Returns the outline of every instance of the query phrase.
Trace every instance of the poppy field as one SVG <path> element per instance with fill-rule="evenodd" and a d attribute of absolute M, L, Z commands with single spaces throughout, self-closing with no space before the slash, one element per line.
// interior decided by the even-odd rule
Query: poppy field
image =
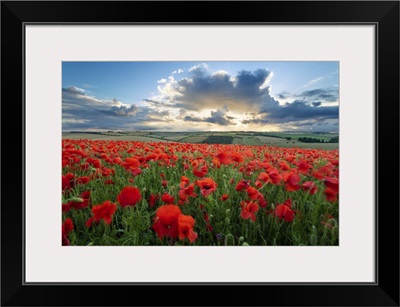
<path fill-rule="evenodd" d="M 275 246 L 327 246 L 339 244 L 339 150 L 291 148 L 264 145 L 260 146 L 225 144 L 199 144 L 168 142 L 149 142 L 112 140 L 62 139 L 62 245 L 93 246 L 99 245 L 106 246 L 126 245 L 137 246 Z"/>

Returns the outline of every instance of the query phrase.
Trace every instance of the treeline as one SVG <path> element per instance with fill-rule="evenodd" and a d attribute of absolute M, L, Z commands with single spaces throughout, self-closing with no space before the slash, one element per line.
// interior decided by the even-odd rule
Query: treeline
<path fill-rule="evenodd" d="M 210 144 L 232 144 L 233 142 L 233 137 L 231 136 L 209 136 L 201 143 Z"/>
<path fill-rule="evenodd" d="M 307 137 L 301 137 L 297 139 L 299 140 L 298 141 L 306 143 L 338 143 L 339 141 L 339 137 L 335 137 L 331 138 L 328 140 L 324 140 L 315 138 Z"/>

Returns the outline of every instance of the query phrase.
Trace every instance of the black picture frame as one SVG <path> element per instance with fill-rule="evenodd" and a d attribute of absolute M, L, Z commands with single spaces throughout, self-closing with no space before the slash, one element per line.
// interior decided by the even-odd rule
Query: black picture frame
<path fill-rule="evenodd" d="M 399 1 L 212 1 L 191 1 L 185 2 L 151 1 L 1 1 L 1 8 L 1 271 L 1 306 L 8 306 L 181 306 L 399 306 L 399 100 Z M 257 283 L 245 284 L 192 283 L 188 284 L 110 284 L 106 282 L 97 284 L 25 284 L 24 279 L 24 244 L 23 237 L 24 221 L 24 188 L 26 184 L 24 176 L 24 147 L 25 141 L 24 120 L 24 25 L 28 23 L 59 24 L 97 24 L 106 23 L 202 24 L 206 23 L 231 25 L 238 24 L 375 24 L 376 37 L 376 119 L 375 139 L 377 145 L 375 149 L 376 193 L 376 282 L 363 284 L 342 283 L 334 284 L 288 284 L 284 283 L 268 284 Z M 189 17 L 182 15 L 181 11 L 190 12 Z"/>

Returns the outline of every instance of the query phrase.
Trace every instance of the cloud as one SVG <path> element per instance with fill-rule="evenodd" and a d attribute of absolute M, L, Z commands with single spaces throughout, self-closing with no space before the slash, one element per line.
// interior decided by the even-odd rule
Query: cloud
<path fill-rule="evenodd" d="M 281 99 L 286 99 L 290 97 L 290 93 L 288 91 L 284 91 L 280 93 L 276 96 Z"/>
<path fill-rule="evenodd" d="M 200 64 L 195 65 L 191 67 L 190 67 L 188 71 L 194 73 L 199 72 L 203 72 L 203 71 L 208 69 L 208 65 L 204 63 L 200 63 Z"/>
<path fill-rule="evenodd" d="M 302 86 L 304 87 L 308 87 L 317 83 L 326 79 L 333 77 L 333 75 L 337 74 L 338 72 L 339 71 L 334 71 L 324 76 L 321 76 L 313 79 L 309 81 L 304 85 Z"/>
<path fill-rule="evenodd" d="M 197 122 L 203 122 L 220 125 L 221 126 L 236 125 L 236 123 L 230 120 L 235 118 L 227 115 L 226 117 L 226 113 L 230 110 L 225 106 L 221 108 L 220 108 L 215 111 L 211 111 L 211 116 L 209 117 L 197 117 L 190 115 L 182 117 L 184 121 Z M 187 114 L 184 111 L 182 115 Z"/>
<path fill-rule="evenodd" d="M 313 79 L 306 83 L 303 87 L 308 87 L 325 79 L 327 77 L 319 77 L 314 79 Z"/>
<path fill-rule="evenodd" d="M 250 109 L 257 111 L 263 103 L 265 96 L 269 96 L 269 86 L 265 86 L 265 83 L 272 73 L 264 69 L 260 69 L 255 71 L 241 71 L 235 76 L 231 76 L 225 71 L 220 71 L 212 74 L 208 73 L 204 65 L 200 64 L 192 67 L 189 71 L 191 72 L 190 77 L 183 78 L 179 80 L 172 78 L 165 84 L 159 87 L 159 94 L 151 100 L 162 101 L 172 107 L 181 108 L 192 111 L 201 111 L 207 109 L 221 108 L 226 106 L 230 109 L 237 111 L 247 111 Z"/>
<path fill-rule="evenodd" d="M 299 126 L 301 122 L 308 121 L 308 125 L 312 123 L 322 122 L 328 119 L 338 120 L 339 108 L 338 106 L 331 106 L 321 107 L 318 103 L 308 103 L 304 101 L 297 100 L 291 103 L 287 103 L 281 106 L 277 101 L 269 100 L 269 103 L 265 104 L 260 112 L 256 114 L 253 114 L 240 122 L 247 125 L 276 124 L 283 126 Z M 299 125 L 295 124 L 298 121 Z"/>
<path fill-rule="evenodd" d="M 242 120 L 242 123 L 247 125 L 248 124 L 254 124 L 258 125 L 261 124 L 265 124 L 270 123 L 270 119 L 269 121 L 268 119 L 264 117 L 265 118 L 257 118 Z"/>
<path fill-rule="evenodd" d="M 184 75 L 180 75 L 179 69 L 172 75 L 159 79 L 156 84 L 158 91 L 155 95 L 147 97 L 137 104 L 127 104 L 117 99 L 99 99 L 90 92 L 74 86 L 62 89 L 63 109 L 63 127 L 101 127 L 112 129 L 135 129 L 147 127 L 162 130 L 208 130 L 210 126 L 227 130 L 231 128 L 242 129 L 267 130 L 271 127 L 277 127 L 283 130 L 299 128 L 321 130 L 337 129 L 339 109 L 338 103 L 339 95 L 338 88 L 319 88 L 296 93 L 290 89 L 280 92 L 274 99 L 270 91 L 273 81 L 273 72 L 263 68 L 250 71 L 242 70 L 234 74 L 224 70 L 211 71 L 207 65 L 199 64 L 190 68 Z"/>
<path fill-rule="evenodd" d="M 117 99 L 107 100 L 102 100 L 98 99 L 93 96 L 89 96 L 81 89 L 74 86 L 62 89 L 62 120 L 63 130 L 109 129 L 142 130 L 153 130 L 159 128 L 156 123 L 170 123 L 169 115 L 169 110 L 158 110 L 145 106 L 140 106 L 125 104 Z"/>
<path fill-rule="evenodd" d="M 337 106 L 316 107 L 304 101 L 298 100 L 281 106 L 277 103 L 272 103 L 266 104 L 260 113 L 264 113 L 272 121 L 278 122 L 279 121 L 286 121 L 307 119 L 316 118 L 337 118 L 339 113 L 339 107 Z"/>
<path fill-rule="evenodd" d="M 297 95 L 297 97 L 303 97 L 308 99 L 309 100 L 321 100 L 329 102 L 337 102 L 339 98 L 337 89 L 313 89 L 315 90 L 310 90 L 302 92 L 301 94 Z"/>
<path fill-rule="evenodd" d="M 270 93 L 270 86 L 273 73 L 265 69 L 257 69 L 253 71 L 241 70 L 234 76 L 222 70 L 211 73 L 206 65 L 198 64 L 190 68 L 190 74 L 184 78 L 178 79 L 169 77 L 167 82 L 159 87 L 159 92 L 157 96 L 149 100 L 154 101 L 154 107 L 162 105 L 171 109 L 176 109 L 175 116 L 176 120 L 182 119 L 186 122 L 201 123 L 201 122 L 224 126 L 234 125 L 238 123 L 252 126 L 274 124 L 282 127 L 289 123 L 306 120 L 317 121 L 333 118 L 338 118 L 338 105 L 331 105 L 338 102 L 338 88 L 316 89 L 305 91 L 299 94 L 292 94 L 287 91 L 283 91 L 276 96 L 282 101 L 276 100 Z M 284 103 L 290 96 L 295 101 Z M 205 111 L 210 112 L 210 116 L 204 116 Z M 230 110 L 230 115 L 225 114 Z"/>
<path fill-rule="evenodd" d="M 137 106 L 135 105 L 131 105 L 129 108 L 125 106 L 115 106 L 111 108 L 111 112 L 119 116 L 131 116 L 136 114 L 137 110 Z"/>
<path fill-rule="evenodd" d="M 71 87 L 64 88 L 61 90 L 65 93 L 67 93 L 73 95 L 85 95 L 85 91 L 84 89 L 73 86 L 69 86 Z"/>
<path fill-rule="evenodd" d="M 184 70 L 182 69 L 177 69 L 179 70 L 175 70 L 171 73 L 174 74 L 179 74 L 184 72 Z"/>
<path fill-rule="evenodd" d="M 90 84 L 82 83 L 82 86 L 86 88 L 94 89 L 98 87 Z"/>

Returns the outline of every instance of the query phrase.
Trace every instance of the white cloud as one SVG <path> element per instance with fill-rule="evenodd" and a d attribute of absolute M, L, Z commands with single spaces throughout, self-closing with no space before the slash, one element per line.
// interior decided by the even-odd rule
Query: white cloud
<path fill-rule="evenodd" d="M 303 87 L 308 87 L 317 83 L 327 78 L 325 77 L 319 77 L 314 79 L 313 79 L 306 83 Z"/>
<path fill-rule="evenodd" d="M 172 74 L 179 74 L 184 72 L 184 70 L 179 68 L 179 69 L 172 72 Z"/>
<path fill-rule="evenodd" d="M 258 88 L 263 89 L 264 89 L 268 87 L 269 86 L 270 86 L 271 79 L 272 79 L 274 75 L 273 71 L 270 71 L 270 72 L 266 78 L 265 79 L 264 83 Z"/>
<path fill-rule="evenodd" d="M 203 69 L 209 70 L 208 69 L 208 65 L 206 63 L 203 63 L 195 65 L 190 68 L 189 67 L 189 72 L 197 71 Z"/>

